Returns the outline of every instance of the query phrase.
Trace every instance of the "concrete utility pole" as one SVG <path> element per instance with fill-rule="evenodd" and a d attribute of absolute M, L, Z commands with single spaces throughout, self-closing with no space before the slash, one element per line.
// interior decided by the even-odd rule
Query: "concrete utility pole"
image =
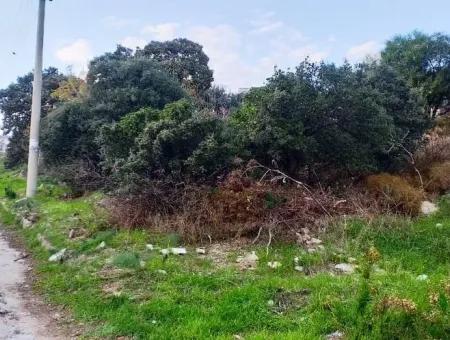
<path fill-rule="evenodd" d="M 38 167 L 39 149 L 39 135 L 41 108 L 42 86 L 43 45 L 44 33 L 45 3 L 46 0 L 39 0 L 38 20 L 37 29 L 36 49 L 33 86 L 32 105 L 30 130 L 29 153 L 28 160 L 27 183 L 26 195 L 29 199 L 34 196 L 36 191 Z"/>

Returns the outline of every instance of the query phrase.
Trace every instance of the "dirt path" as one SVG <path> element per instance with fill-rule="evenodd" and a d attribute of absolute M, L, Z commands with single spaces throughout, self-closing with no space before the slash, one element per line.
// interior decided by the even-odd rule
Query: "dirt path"
<path fill-rule="evenodd" d="M 20 259 L 21 253 L 10 246 L 7 235 L 4 231 L 0 230 L 0 340 L 11 339 L 17 340 L 54 339 L 68 339 L 60 335 L 60 331 L 55 329 L 55 323 L 46 308 L 39 308 L 41 303 L 38 298 L 33 296 L 29 285 L 26 280 L 29 269 L 29 265 L 26 260 Z"/>

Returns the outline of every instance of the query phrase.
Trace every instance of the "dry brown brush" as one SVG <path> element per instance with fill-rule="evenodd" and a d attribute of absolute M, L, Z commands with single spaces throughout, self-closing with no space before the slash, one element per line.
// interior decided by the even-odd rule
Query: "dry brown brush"
<path fill-rule="evenodd" d="M 179 233 L 186 242 L 208 242 L 230 238 L 245 237 L 255 240 L 271 239 L 292 241 L 296 239 L 296 233 L 305 226 L 312 230 L 321 228 L 331 218 L 344 215 L 362 215 L 375 214 L 381 206 L 374 203 L 362 187 L 348 188 L 338 194 L 319 188 L 312 188 L 276 169 L 271 169 L 252 161 L 246 168 L 232 172 L 216 187 L 201 187 L 194 185 L 185 185 L 166 187 L 161 183 L 150 186 L 140 195 L 116 197 L 108 202 L 112 221 L 128 228 L 147 228 L 158 231 Z"/>

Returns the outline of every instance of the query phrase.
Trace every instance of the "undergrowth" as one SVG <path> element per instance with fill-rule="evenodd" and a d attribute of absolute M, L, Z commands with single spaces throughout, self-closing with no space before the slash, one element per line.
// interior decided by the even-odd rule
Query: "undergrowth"
<path fill-rule="evenodd" d="M 270 246 L 251 244 L 226 248 L 219 263 L 213 255 L 199 256 L 190 246 L 188 255 L 163 257 L 156 251 L 147 250 L 146 244 L 162 247 L 183 246 L 183 240 L 176 234 L 153 233 L 145 230 L 130 230 L 112 227 L 98 203 L 103 197 L 97 193 L 74 199 L 66 199 L 65 189 L 51 182 L 43 182 L 32 204 L 16 203 L 24 195 L 25 183 L 19 174 L 0 170 L 0 216 L 3 224 L 13 229 L 23 237 L 36 262 L 37 281 L 35 287 L 50 302 L 67 307 L 77 321 L 86 325 L 84 338 L 113 338 L 122 336 L 139 339 L 230 339 L 240 337 L 247 339 L 319 339 L 338 330 L 349 339 L 444 339 L 450 337 L 448 305 L 450 296 L 449 266 L 450 250 L 450 197 L 442 197 L 440 211 L 432 216 L 413 219 L 395 216 L 381 216 L 370 220 L 347 218 L 333 219 L 318 237 L 324 241 L 324 249 L 311 254 L 297 245 L 280 243 L 276 238 Z M 50 252 L 41 246 L 38 235 L 44 236 L 56 249 L 67 248 L 71 257 L 62 264 L 48 263 Z M 241 271 L 235 265 L 236 257 L 255 250 L 260 260 L 255 270 Z M 39 219 L 32 228 L 22 229 L 17 214 L 29 209 L 39 213 Z M 336 263 L 356 262 L 359 267 L 353 275 L 338 275 L 332 271 Z M 276 197 L 265 197 L 265 205 L 275 209 L 281 202 Z M 302 273 L 293 269 L 295 256 L 304 268 Z M 282 266 L 277 269 L 268 268 L 267 261 L 279 261 Z M 3 188 L 9 188 L 18 194 L 17 200 L 8 196 Z M 212 252 L 213 247 L 205 243 L 206 250 Z M 74 238 L 68 236 L 71 230 L 76 230 Z M 98 247 L 103 241 L 106 247 Z"/>

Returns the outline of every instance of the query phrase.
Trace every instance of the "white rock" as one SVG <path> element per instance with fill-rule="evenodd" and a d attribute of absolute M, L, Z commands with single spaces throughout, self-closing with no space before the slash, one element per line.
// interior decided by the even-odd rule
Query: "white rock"
<path fill-rule="evenodd" d="M 203 255 L 206 254 L 206 249 L 202 247 L 198 248 L 196 248 L 196 253 L 199 254 Z"/>
<path fill-rule="evenodd" d="M 295 271 L 302 272 L 304 271 L 304 267 L 302 266 L 297 265 L 297 266 L 294 267 Z"/>
<path fill-rule="evenodd" d="M 313 248 L 308 248 L 307 251 L 309 253 L 315 253 L 317 250 Z"/>
<path fill-rule="evenodd" d="M 373 269 L 374 273 L 381 275 L 387 274 L 385 273 L 387 272 L 383 269 L 377 266 L 374 266 Z"/>
<path fill-rule="evenodd" d="M 326 335 L 326 339 L 329 340 L 339 340 L 344 338 L 344 334 L 342 332 L 338 331 L 337 331 L 335 332 L 334 332 L 330 334 Z"/>
<path fill-rule="evenodd" d="M 254 250 L 253 252 L 249 253 L 244 256 L 239 256 L 236 261 L 236 262 L 240 264 L 241 269 L 254 269 L 256 266 L 259 259 Z"/>
<path fill-rule="evenodd" d="M 294 263 L 297 264 L 301 261 L 300 260 L 299 257 L 295 257 L 294 259 Z"/>
<path fill-rule="evenodd" d="M 95 248 L 98 250 L 103 249 L 107 246 L 106 245 L 105 241 L 103 241 Z"/>
<path fill-rule="evenodd" d="M 167 272 L 165 270 L 159 269 L 155 271 L 159 274 L 166 275 L 167 275 Z"/>
<path fill-rule="evenodd" d="M 161 249 L 160 252 L 162 255 L 169 255 L 170 254 L 170 250 L 168 249 Z"/>
<path fill-rule="evenodd" d="M 355 268 L 355 265 L 347 263 L 341 263 L 334 266 L 334 267 L 336 270 L 346 274 L 350 274 L 354 272 Z"/>
<path fill-rule="evenodd" d="M 438 211 L 438 207 L 433 203 L 428 201 L 423 201 L 421 204 L 421 212 L 426 215 L 429 215 Z"/>
<path fill-rule="evenodd" d="M 56 253 L 50 256 L 48 260 L 51 262 L 58 262 L 63 260 L 66 254 L 67 249 L 65 248 L 63 249 L 62 249 Z"/>
<path fill-rule="evenodd" d="M 68 237 L 70 238 L 68 239 L 73 239 L 75 237 L 75 233 L 76 233 L 75 229 L 70 229 Z"/>
<path fill-rule="evenodd" d="M 152 245 L 154 244 L 147 244 L 146 247 L 146 249 L 151 251 L 155 249 L 156 248 Z"/>
<path fill-rule="evenodd" d="M 186 248 L 178 247 L 180 248 L 171 248 L 171 253 L 175 255 L 186 255 L 187 253 L 187 252 Z"/>
<path fill-rule="evenodd" d="M 418 278 L 415 278 L 419 281 L 424 281 L 428 280 L 428 275 L 424 274 L 422 274 L 416 277 Z"/>
<path fill-rule="evenodd" d="M 279 268 L 283 265 L 280 262 L 276 261 L 272 261 L 267 263 L 270 268 L 275 269 Z"/>
<path fill-rule="evenodd" d="M 25 229 L 31 228 L 33 226 L 33 222 L 31 221 L 26 218 L 22 218 L 22 227 Z"/>

